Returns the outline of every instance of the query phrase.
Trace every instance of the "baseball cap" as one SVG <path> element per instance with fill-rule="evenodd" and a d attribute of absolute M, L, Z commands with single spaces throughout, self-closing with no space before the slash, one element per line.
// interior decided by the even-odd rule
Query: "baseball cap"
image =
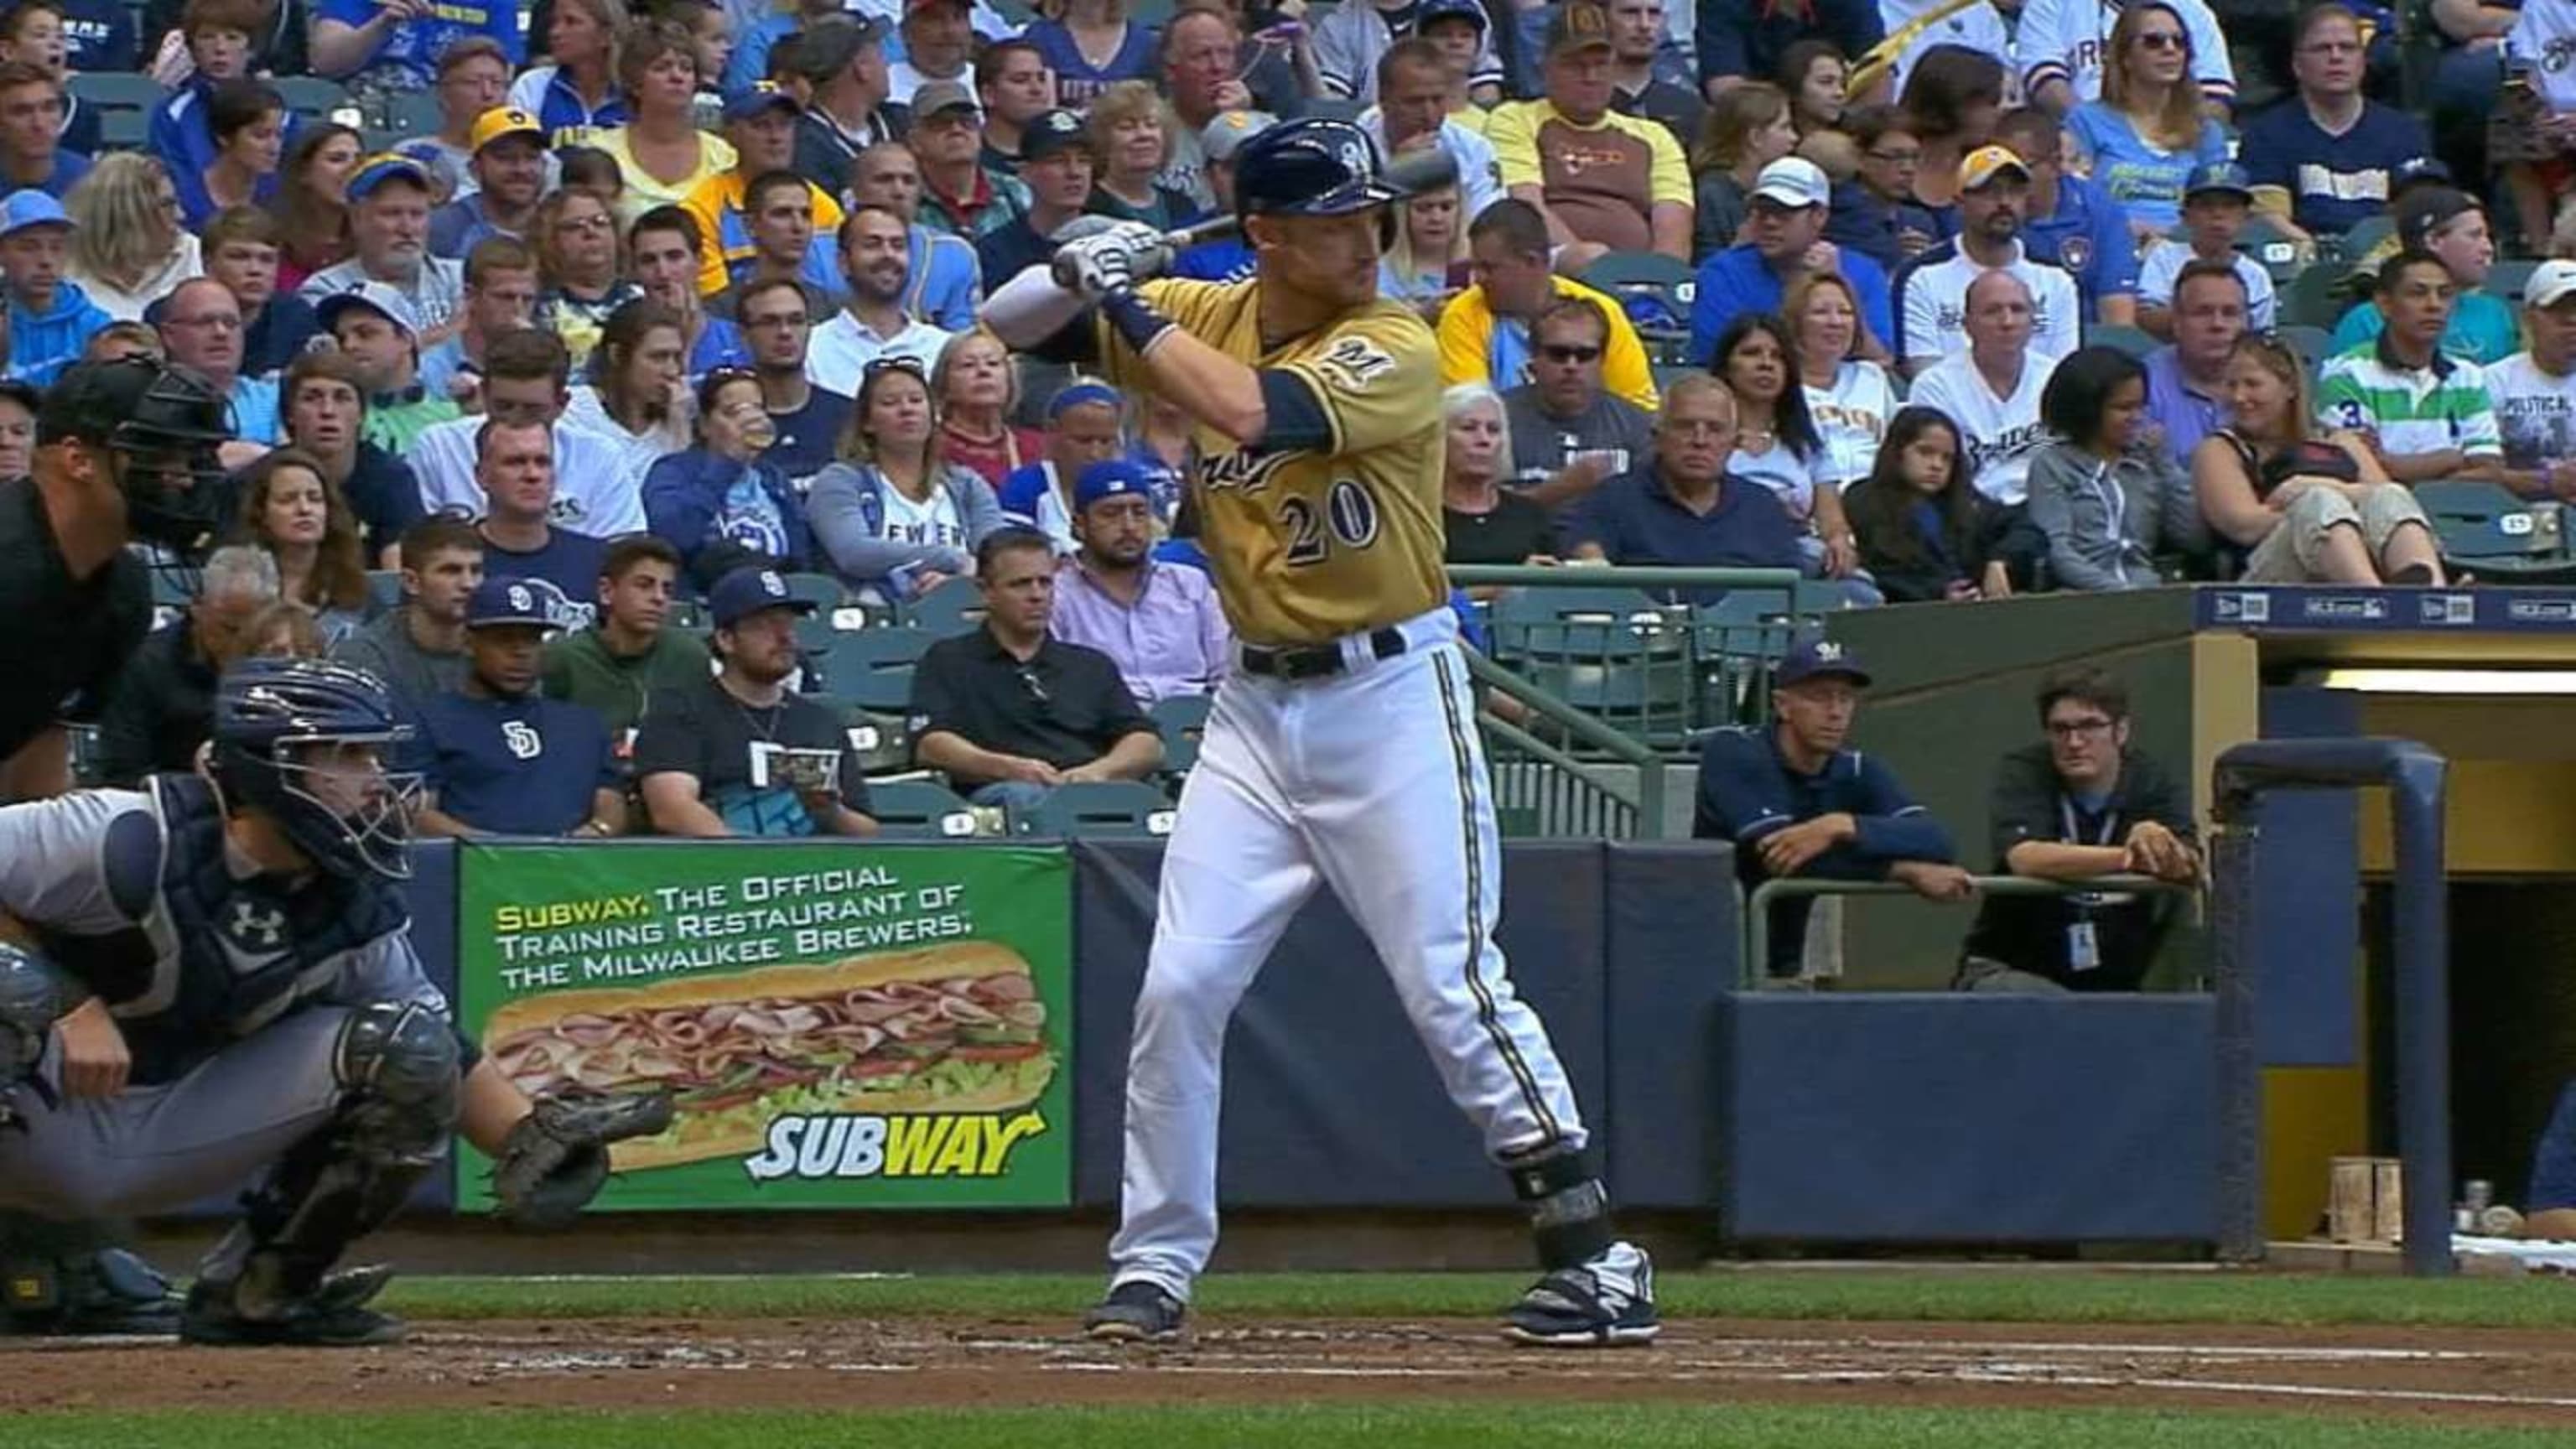
<path fill-rule="evenodd" d="M 47 225 L 58 225 L 69 229 L 73 224 L 57 199 L 44 191 L 30 188 L 11 192 L 0 203 L 0 236 L 7 236 L 28 228 Z"/>
<path fill-rule="evenodd" d="M 1267 112 L 1234 110 L 1220 113 L 1203 128 L 1200 134 L 1201 151 L 1208 164 L 1227 164 L 1244 143 L 1279 123 L 1279 118 Z"/>
<path fill-rule="evenodd" d="M 749 119 L 774 109 L 784 110 L 793 115 L 801 115 L 803 108 L 795 97 L 767 79 L 735 92 L 726 100 L 723 118 L 729 122 Z"/>
<path fill-rule="evenodd" d="M 2528 306 L 2547 308 L 2576 295 L 2576 262 L 2565 259 L 2552 259 L 2543 262 L 2532 272 L 2525 285 L 2524 300 Z"/>
<path fill-rule="evenodd" d="M 1431 24 L 1439 20 L 1460 19 L 1469 21 L 1481 32 L 1489 29 L 1489 19 L 1480 0 L 1425 0 L 1418 11 L 1415 27 L 1416 34 L 1427 30 Z"/>
<path fill-rule="evenodd" d="M 352 309 L 363 308 L 383 316 L 406 334 L 416 336 L 422 330 L 418 312 L 409 298 L 388 283 L 369 280 L 350 290 L 325 297 L 314 304 L 317 316 L 324 330 L 333 330 L 341 316 Z"/>
<path fill-rule="evenodd" d="M 1549 58 L 1582 50 L 1612 47 L 1607 12 L 1602 6 L 1589 0 L 1567 0 L 1552 18 L 1547 29 L 1544 53 Z"/>
<path fill-rule="evenodd" d="M 2416 248 L 2425 246 L 2432 234 L 2468 212 L 2482 210 L 2482 203 L 2464 192 L 2448 186 L 2431 186 L 2409 193 L 2398 206 L 2395 213 L 2395 230 L 2401 247 Z"/>
<path fill-rule="evenodd" d="M 1118 392 L 1105 384 L 1095 381 L 1078 381 L 1063 388 L 1050 401 L 1047 408 L 1048 421 L 1052 422 L 1074 407 L 1089 405 L 1104 405 L 1117 410 L 1123 403 Z"/>
<path fill-rule="evenodd" d="M 1075 512 L 1079 514 L 1101 499 L 1125 495 L 1151 496 L 1152 475 L 1144 465 L 1126 458 L 1113 458 L 1088 465 L 1078 474 L 1073 499 Z"/>
<path fill-rule="evenodd" d="M 917 122 L 949 111 L 963 110 L 971 114 L 981 114 L 977 99 L 962 83 L 952 80 L 933 80 L 922 83 L 916 90 L 911 105 L 912 115 Z"/>
<path fill-rule="evenodd" d="M 2207 194 L 2233 194 L 2250 202 L 2253 194 L 2249 175 L 2243 166 L 2232 162 L 2221 161 L 2200 165 L 2190 173 L 2184 192 L 2185 201 Z"/>
<path fill-rule="evenodd" d="M 881 41 L 885 25 L 873 16 L 862 13 L 846 13 L 801 30 L 793 55 L 798 72 L 814 83 L 821 84 L 840 74 L 867 46 Z"/>
<path fill-rule="evenodd" d="M 1033 162 L 1064 151 L 1086 145 L 1084 123 L 1080 116 L 1069 110 L 1051 109 L 1036 116 L 1023 129 L 1021 153 L 1023 162 Z"/>
<path fill-rule="evenodd" d="M 2454 177 L 2447 164 L 2436 158 L 2424 157 L 2407 161 L 2392 170 L 2390 184 L 2392 198 L 2412 186 L 2430 183 L 2445 185 L 2454 185 Z"/>
<path fill-rule="evenodd" d="M 1842 677 L 1863 688 L 1870 686 L 1871 678 L 1849 646 L 1829 639 L 1807 638 L 1797 643 L 1774 670 L 1774 687 L 1789 686 L 1817 677 Z"/>
<path fill-rule="evenodd" d="M 1999 145 L 1987 145 L 1972 152 L 1962 160 L 1959 175 L 1959 188 L 1963 191 L 1979 190 L 2008 169 L 2026 183 L 2031 178 L 2028 168 L 2014 151 Z"/>
<path fill-rule="evenodd" d="M 1760 172 L 1750 198 L 1764 199 L 1786 208 L 1797 209 L 1828 206 L 1830 200 L 1830 188 L 1826 176 L 1816 164 L 1803 158 L 1792 156 L 1770 162 Z"/>
<path fill-rule="evenodd" d="M 549 595 L 556 592 L 552 587 L 517 576 L 502 575 L 486 578 L 470 596 L 465 625 L 470 628 L 522 626 L 549 629 L 556 627 Z"/>
<path fill-rule="evenodd" d="M 346 194 L 350 201 L 362 200 L 387 181 L 404 178 L 427 193 L 434 190 L 429 174 L 418 162 L 409 157 L 391 153 L 382 153 L 365 159 L 347 183 Z"/>
<path fill-rule="evenodd" d="M 811 613 L 818 607 L 813 601 L 794 596 L 776 569 L 748 565 L 726 573 L 708 593 L 710 618 L 716 627 L 729 627 L 750 615 L 778 607 L 801 613 Z"/>
<path fill-rule="evenodd" d="M 505 106 L 487 110 L 478 116 L 471 129 L 469 150 L 477 153 L 491 143 L 506 136 L 523 135 L 533 138 L 542 146 L 547 138 L 547 132 L 536 116 L 520 108 Z"/>

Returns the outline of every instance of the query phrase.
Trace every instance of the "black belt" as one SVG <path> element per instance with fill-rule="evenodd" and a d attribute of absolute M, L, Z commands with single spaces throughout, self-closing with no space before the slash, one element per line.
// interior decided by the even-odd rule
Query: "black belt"
<path fill-rule="evenodd" d="M 1325 678 L 1340 674 L 1348 668 L 1341 647 L 1334 644 L 1274 648 L 1246 645 L 1241 648 L 1241 664 L 1246 673 L 1289 681 Z M 1401 630 L 1388 626 L 1369 633 L 1367 641 L 1374 658 L 1382 660 L 1402 654 L 1408 646 Z"/>

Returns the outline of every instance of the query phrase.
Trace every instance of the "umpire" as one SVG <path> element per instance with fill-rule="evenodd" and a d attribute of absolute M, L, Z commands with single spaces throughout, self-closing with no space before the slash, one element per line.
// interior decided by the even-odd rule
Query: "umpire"
<path fill-rule="evenodd" d="M 190 564 L 210 540 L 226 508 L 214 449 L 230 437 L 227 405 L 212 384 L 193 372 L 137 359 L 76 365 L 65 371 L 40 406 L 32 476 L 0 479 L 0 621 L 0 679 L 0 804 L 59 796 L 72 785 L 66 721 L 92 718 L 147 632 L 153 612 L 147 564 L 129 543 L 156 544 Z M 96 1225 L 44 1225 L 14 1213 L 0 1218 L 0 1333 L 169 1333 L 178 1321 L 167 1283 L 134 1256 L 107 1247 L 108 1232 Z"/>

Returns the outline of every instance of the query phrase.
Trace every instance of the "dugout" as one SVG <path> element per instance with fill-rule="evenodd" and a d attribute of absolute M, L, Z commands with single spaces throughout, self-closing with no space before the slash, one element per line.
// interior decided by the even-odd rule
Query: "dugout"
<path fill-rule="evenodd" d="M 2452 1113 L 2456 1175 L 2494 1181 L 2501 1201 L 2520 1201 L 2533 1139 L 2576 1061 L 2576 891 L 2576 592 L 2550 589 L 2419 590 L 2228 586 L 2111 595 L 2049 595 L 1987 604 L 1897 608 L 1832 616 L 1829 631 L 1857 648 L 1877 679 L 1858 732 L 1956 832 L 1973 868 L 1985 869 L 1985 794 L 1995 756 L 2037 736 L 2031 693 L 2048 670 L 2080 661 L 2111 669 L 2130 686 L 2137 745 L 2191 779 L 2205 821 L 2215 757 L 2239 741 L 2369 735 L 2417 739 L 2451 761 L 2447 817 L 2452 932 Z M 2256 1035 L 2263 1071 L 2266 1236 L 2305 1237 L 2322 1215 L 2330 1156 L 2390 1151 L 2394 1094 L 2387 1012 L 2388 810 L 2377 791 L 2283 795 L 2269 807 L 2259 851 Z M 1956 912 L 1893 899 L 1851 906 L 1842 986 L 1851 990 L 1919 990 L 1946 980 L 1965 920 Z"/>

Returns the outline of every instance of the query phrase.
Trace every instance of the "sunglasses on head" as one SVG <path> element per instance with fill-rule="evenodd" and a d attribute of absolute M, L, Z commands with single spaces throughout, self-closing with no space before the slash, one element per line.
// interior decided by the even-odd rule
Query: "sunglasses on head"
<path fill-rule="evenodd" d="M 891 355 L 870 360 L 863 367 L 863 378 L 874 378 L 890 372 L 897 372 L 926 380 L 926 371 L 920 360 L 910 355 Z"/>

